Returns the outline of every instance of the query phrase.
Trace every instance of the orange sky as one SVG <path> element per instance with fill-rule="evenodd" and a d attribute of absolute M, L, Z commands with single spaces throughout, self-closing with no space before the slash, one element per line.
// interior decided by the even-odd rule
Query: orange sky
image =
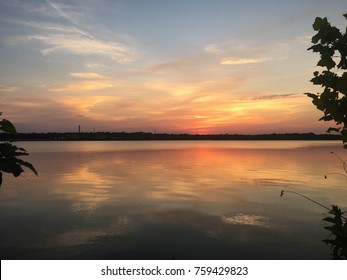
<path fill-rule="evenodd" d="M 0 56 L 0 96 L 4 118 L 10 119 L 22 132 L 76 131 L 80 124 L 83 131 L 132 131 L 203 133 L 241 133 L 324 132 L 331 125 L 317 121 L 321 115 L 303 93 L 320 91 L 309 83 L 317 61 L 317 56 L 307 51 L 313 31 L 312 24 L 316 16 L 327 16 L 332 23 L 340 26 L 344 24 L 342 14 L 345 5 L 340 1 L 319 2 L 315 1 L 262 1 L 260 6 L 259 1 L 217 1 L 167 1 L 151 0 L 146 2 L 130 1 L 107 1 L 87 3 L 83 1 L 33 1 L 5 2 L 0 4 Z"/>

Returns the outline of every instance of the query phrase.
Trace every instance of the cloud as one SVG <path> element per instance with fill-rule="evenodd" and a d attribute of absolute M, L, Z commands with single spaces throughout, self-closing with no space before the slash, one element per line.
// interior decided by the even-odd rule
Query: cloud
<path fill-rule="evenodd" d="M 282 60 L 286 58 L 282 56 L 284 51 L 288 51 L 293 43 L 289 41 L 274 42 L 266 44 L 257 44 L 251 41 L 238 41 L 234 40 L 232 41 L 226 42 L 218 44 L 209 44 L 204 47 L 205 52 L 216 57 L 221 65 L 235 65 L 258 64 L 263 63 L 269 61 L 278 60 Z"/>
<path fill-rule="evenodd" d="M 18 26 L 15 28 L 22 27 L 22 35 L 18 31 L 17 35 L 5 37 L 3 40 L 9 44 L 28 43 L 26 42 L 37 41 L 43 44 L 41 51 L 43 55 L 47 56 L 59 53 L 68 53 L 83 56 L 96 56 L 103 57 L 120 64 L 126 64 L 134 61 L 137 56 L 136 51 L 128 39 L 122 39 L 118 36 L 109 32 L 104 28 L 99 28 L 95 26 L 91 26 L 82 15 L 77 12 L 72 12 L 72 7 L 55 3 L 50 1 L 46 1 L 53 10 L 60 21 L 59 23 L 55 21 L 40 21 L 12 20 L 10 19 L 7 21 Z M 86 31 L 87 30 L 94 30 L 94 32 Z"/>
<path fill-rule="evenodd" d="M 60 35 L 38 36 L 32 36 L 32 39 L 38 40 L 51 47 L 46 48 L 42 50 L 43 55 L 50 55 L 54 53 L 61 52 L 69 52 L 78 55 L 96 55 L 105 57 L 109 58 L 115 62 L 122 64 L 126 64 L 134 60 L 130 50 L 125 46 L 119 43 L 113 42 L 105 42 L 100 40 L 96 40 L 75 35 L 66 35 L 58 34 Z"/>
<path fill-rule="evenodd" d="M 250 99 L 255 100 L 265 100 L 274 99 L 285 98 L 298 96 L 298 94 L 296 93 L 289 93 L 285 94 L 277 94 L 265 95 L 253 97 Z"/>
<path fill-rule="evenodd" d="M 46 1 L 54 10 L 58 15 L 68 20 L 73 23 L 73 24 L 78 25 L 78 21 L 68 13 L 64 11 L 64 7 L 67 8 L 69 8 L 69 6 L 64 5 L 55 3 L 51 1 L 47 0 Z"/>
<path fill-rule="evenodd" d="M 135 52 L 128 47 L 120 43 L 114 42 L 109 42 L 93 39 L 90 37 L 86 37 L 79 34 L 70 34 L 67 33 L 63 34 L 39 35 L 22 35 L 9 37 L 5 38 L 5 42 L 9 44 L 25 43 L 29 41 L 39 41 L 48 47 L 42 48 L 42 54 L 46 56 L 58 53 L 70 53 L 83 56 L 94 55 L 104 57 L 120 64 L 126 64 L 135 60 Z"/>
<path fill-rule="evenodd" d="M 64 131 L 68 130 L 71 123 L 77 122 L 85 118 L 70 107 L 63 104 L 56 100 L 51 100 L 46 98 L 26 97 L 10 96 L 6 101 L 6 118 L 10 119 L 15 125 L 18 131 L 22 132 L 35 131 Z"/>
<path fill-rule="evenodd" d="M 237 215 L 228 217 L 226 216 L 222 216 L 221 218 L 223 222 L 223 223 L 230 224 L 250 225 L 253 226 L 263 226 L 268 227 L 269 219 L 270 218 L 258 215 L 256 215 L 239 214 Z"/>
<path fill-rule="evenodd" d="M 223 49 L 225 53 L 231 53 L 238 57 L 240 56 L 249 57 L 251 56 L 254 57 L 258 55 L 262 55 L 269 52 L 272 56 L 278 52 L 288 51 L 293 44 L 292 40 L 286 40 L 284 41 L 270 42 L 266 44 L 260 44 L 256 42 L 250 41 L 232 41 L 224 44 L 220 47 L 221 49 L 223 45 Z"/>
<path fill-rule="evenodd" d="M 245 58 L 229 57 L 225 57 L 227 58 L 222 58 L 220 61 L 221 64 L 226 65 L 234 65 L 251 64 L 255 64 L 264 62 L 270 60 L 267 58 Z"/>
<path fill-rule="evenodd" d="M 210 44 L 206 46 L 205 46 L 204 50 L 209 53 L 217 54 L 221 52 L 221 51 L 217 44 Z"/>
<path fill-rule="evenodd" d="M 110 67 L 106 65 L 101 63 L 86 63 L 85 66 L 87 68 L 93 69 L 98 68 L 106 68 Z"/>
<path fill-rule="evenodd" d="M 43 31 L 47 31 L 47 33 L 58 33 L 77 34 L 85 36 L 85 37 L 93 39 L 92 35 L 74 26 L 65 25 L 61 24 L 54 23 L 54 24 L 47 22 L 36 22 L 32 21 L 16 20 L 9 20 L 14 23 Z"/>
<path fill-rule="evenodd" d="M 79 82 L 65 85 L 64 86 L 53 89 L 53 91 L 58 92 L 80 92 L 82 93 L 86 91 L 100 90 L 103 89 L 115 87 L 115 85 L 114 84 L 107 81 L 81 81 L 83 82 Z"/>
<path fill-rule="evenodd" d="M 65 105 L 65 106 L 69 108 L 73 108 L 73 111 L 77 112 L 80 114 L 89 114 L 90 116 L 90 111 L 98 104 L 104 102 L 110 102 L 110 97 L 112 100 L 112 97 L 104 96 L 84 96 L 82 97 L 72 97 L 61 100 L 61 103 Z"/>
<path fill-rule="evenodd" d="M 105 77 L 97 73 L 91 72 L 87 72 L 79 73 L 73 72 L 75 73 L 70 73 L 70 76 L 77 77 L 77 78 L 94 79 L 101 79 Z"/>
<path fill-rule="evenodd" d="M 150 66 L 147 70 L 156 72 L 169 71 L 175 71 L 173 72 L 180 71 L 194 69 L 200 67 L 205 62 L 203 58 L 195 56 L 190 56 L 192 57 L 184 57 L 167 61 Z"/>
<path fill-rule="evenodd" d="M 183 90 L 185 86 L 173 88 L 169 91 L 163 92 L 167 86 L 151 88 L 144 86 L 138 89 L 136 85 L 128 84 L 117 90 L 117 95 L 111 88 L 109 95 L 102 92 L 92 92 L 104 85 L 98 83 L 104 81 L 97 80 L 83 81 L 58 88 L 59 93 L 50 100 L 43 94 L 47 90 L 41 90 L 43 98 L 26 98 L 9 95 L 6 101 L 6 116 L 16 122 L 21 122 L 19 128 L 28 131 L 68 131 L 80 124 L 87 129 L 94 128 L 115 131 L 151 131 L 155 129 L 159 132 L 218 133 L 254 133 L 296 131 L 293 127 L 299 130 L 301 122 L 295 121 L 308 113 L 306 106 L 302 101 L 305 97 L 295 93 L 283 94 L 266 94 L 255 97 L 247 97 L 235 99 L 228 95 L 227 91 L 223 93 L 212 91 L 213 85 L 190 85 L 189 92 L 177 95 L 177 90 Z M 151 98 L 141 99 L 141 95 L 147 96 L 152 93 Z M 312 123 L 316 122 L 314 113 Z M 201 91 L 206 86 L 211 88 Z M 141 93 L 134 93 L 141 88 Z M 85 94 L 74 94 L 80 92 Z M 152 94 L 157 91 L 156 95 Z"/>
<path fill-rule="evenodd" d="M 0 85 L 0 92 L 14 92 L 18 90 L 19 88 L 20 87 L 13 86 L 9 86 L 1 84 Z"/>

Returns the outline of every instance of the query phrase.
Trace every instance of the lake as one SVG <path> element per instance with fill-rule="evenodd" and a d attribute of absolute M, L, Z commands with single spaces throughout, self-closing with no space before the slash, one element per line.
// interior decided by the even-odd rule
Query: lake
<path fill-rule="evenodd" d="M 142 141 L 131 142 L 103 141 L 77 142 L 17 142 L 18 147 L 24 147 L 31 154 L 24 159 L 34 164 L 39 173 L 39 178 L 27 171 L 17 178 L 4 173 L 4 181 L 0 191 L 0 259 L 325 259 L 331 258 L 331 248 L 322 242 L 329 234 L 322 219 L 326 216 L 327 210 L 297 195 L 287 192 L 280 198 L 281 190 L 298 192 L 325 205 L 337 204 L 344 210 L 347 206 L 347 178 L 333 174 L 324 179 L 324 174 L 343 171 L 342 164 L 330 151 L 347 160 L 347 153 L 338 141 Z"/>

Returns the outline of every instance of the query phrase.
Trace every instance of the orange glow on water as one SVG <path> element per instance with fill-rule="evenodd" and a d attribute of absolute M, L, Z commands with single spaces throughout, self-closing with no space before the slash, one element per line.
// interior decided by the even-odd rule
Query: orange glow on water
<path fill-rule="evenodd" d="M 85 205 L 86 209 L 96 208 L 100 205 L 111 202 L 145 200 L 153 201 L 174 199 L 177 205 L 187 200 L 203 202 L 213 199 L 220 201 L 221 205 L 233 202 L 239 203 L 244 199 L 266 200 L 269 191 L 275 194 L 284 188 L 298 189 L 303 188 L 308 189 L 312 186 L 317 190 L 326 188 L 323 176 L 317 176 L 337 167 L 332 165 L 322 168 L 321 162 L 329 162 L 329 149 L 319 148 L 322 153 L 315 153 L 319 150 L 294 148 L 301 143 L 288 143 L 284 149 L 276 149 L 273 142 L 255 142 L 259 144 L 255 147 L 252 141 L 200 141 L 181 141 L 177 142 L 147 142 L 139 146 L 134 143 L 110 143 L 110 150 L 96 143 L 87 144 L 97 146 L 89 151 L 85 148 L 81 149 L 85 158 L 82 163 L 66 158 L 56 158 L 60 169 L 59 185 L 50 190 L 77 203 Z M 339 178 L 331 178 L 331 184 L 337 184 Z M 236 145 L 232 150 L 229 145 Z M 46 169 L 38 165 L 38 169 Z M 286 145 L 284 141 L 280 145 Z"/>

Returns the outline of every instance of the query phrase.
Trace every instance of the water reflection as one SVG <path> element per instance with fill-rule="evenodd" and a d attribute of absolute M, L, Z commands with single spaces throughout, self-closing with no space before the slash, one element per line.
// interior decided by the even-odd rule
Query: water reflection
<path fill-rule="evenodd" d="M 269 225 L 269 218 L 267 217 L 256 215 L 251 215 L 239 214 L 230 217 L 222 216 L 222 221 L 227 224 L 245 225 L 258 226 L 268 227 Z"/>
<path fill-rule="evenodd" d="M 111 198 L 111 192 L 113 187 L 114 181 L 109 178 L 102 176 L 102 174 L 98 173 L 97 170 L 93 171 L 94 165 L 91 161 L 90 166 L 84 165 L 78 168 L 74 169 L 67 173 L 61 174 L 60 179 L 62 185 L 69 186 L 68 188 L 58 188 L 54 190 L 58 194 L 64 195 L 70 198 L 70 199 L 78 201 L 91 202 L 95 204 L 109 199 Z M 112 199 L 116 199 L 116 197 L 112 196 Z M 117 180 L 116 175 L 113 179 Z"/>
<path fill-rule="evenodd" d="M 328 183 L 322 176 L 337 166 L 330 156 L 331 149 L 338 149 L 338 145 L 321 147 L 293 144 L 276 148 L 277 142 L 270 144 L 260 143 L 261 147 L 235 148 L 235 142 L 182 142 L 139 143 L 97 142 L 77 143 L 61 142 L 54 147 L 52 143 L 43 143 L 42 152 L 36 145 L 30 159 L 40 172 L 40 178 L 17 180 L 9 178 L 0 193 L 0 217 L 3 227 L 0 237 L 3 242 L 0 249 L 2 258 L 125 258 L 133 259 L 150 258 L 169 259 L 173 257 L 184 259 L 194 258 L 201 259 L 219 258 L 234 259 L 316 259 L 329 257 L 329 249 L 319 243 L 326 236 L 320 222 L 322 210 L 297 198 L 280 199 L 279 194 L 282 189 L 298 190 L 328 205 L 332 200 L 344 207 L 347 202 L 341 179 L 333 178 Z"/>
<path fill-rule="evenodd" d="M 58 182 L 53 191 L 74 201 L 99 203 L 106 201 L 117 201 L 121 199 L 141 201 L 159 201 L 168 200 L 179 205 L 187 201 L 215 201 L 228 204 L 256 196 L 258 201 L 267 199 L 267 193 L 263 190 L 278 188 L 305 188 L 316 193 L 318 188 L 326 188 L 328 184 L 322 179 L 322 175 L 329 167 L 328 154 L 315 155 L 306 151 L 294 150 L 275 151 L 257 150 L 246 151 L 221 149 L 221 150 L 199 148 L 186 150 L 138 151 L 88 154 L 75 165 L 71 158 L 60 164 L 64 164 L 66 171 L 60 171 Z M 263 191 L 259 192 L 255 187 L 260 187 Z"/>
<path fill-rule="evenodd" d="M 86 228 L 75 228 L 55 235 L 51 237 L 46 240 L 46 246 L 51 247 L 51 246 L 62 247 L 77 246 L 87 244 L 92 241 L 96 239 L 109 236 L 120 236 L 128 234 L 131 230 L 131 221 L 128 217 L 124 216 L 120 216 L 112 220 L 107 227 L 102 227 L 94 228 L 96 227 Z"/>

